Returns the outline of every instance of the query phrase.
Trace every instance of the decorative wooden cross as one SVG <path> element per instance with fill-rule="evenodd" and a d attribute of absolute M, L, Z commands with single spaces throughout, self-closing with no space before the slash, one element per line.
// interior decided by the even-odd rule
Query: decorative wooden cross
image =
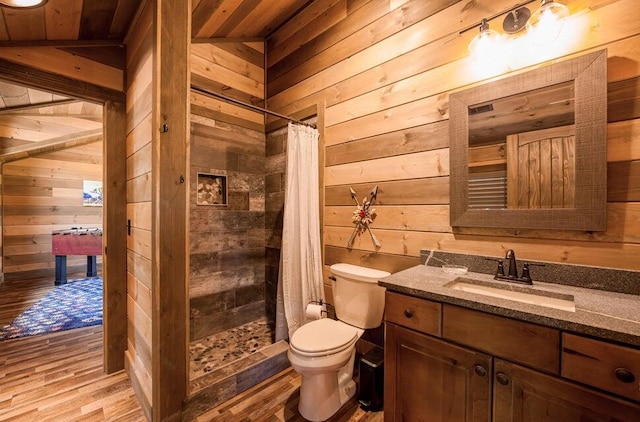
<path fill-rule="evenodd" d="M 355 191 L 351 187 L 350 190 L 351 196 L 356 204 L 356 210 L 353 212 L 352 221 L 355 225 L 354 230 L 347 243 L 347 248 L 352 248 L 356 237 L 358 235 L 366 230 L 369 232 L 373 243 L 376 249 L 381 247 L 380 241 L 378 239 L 371 230 L 369 226 L 375 217 L 375 209 L 370 208 L 374 200 L 377 198 L 378 186 L 376 185 L 370 194 L 369 198 L 363 198 L 362 205 L 359 202 Z"/>

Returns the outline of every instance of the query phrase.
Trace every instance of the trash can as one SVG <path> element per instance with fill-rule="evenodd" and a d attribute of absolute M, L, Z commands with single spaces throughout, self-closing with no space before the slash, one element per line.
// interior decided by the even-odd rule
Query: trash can
<path fill-rule="evenodd" d="M 384 349 L 380 347 L 375 347 L 364 355 L 361 359 L 359 366 L 360 389 L 359 396 L 359 404 L 364 410 L 371 411 L 380 411 L 383 407 L 384 364 Z"/>

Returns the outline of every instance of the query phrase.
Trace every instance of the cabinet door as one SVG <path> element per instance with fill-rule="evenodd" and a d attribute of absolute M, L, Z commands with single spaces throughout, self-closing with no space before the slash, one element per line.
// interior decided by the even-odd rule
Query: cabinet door
<path fill-rule="evenodd" d="M 491 385 L 492 361 L 490 356 L 474 351 L 456 346 L 393 324 L 387 323 L 385 337 L 385 421 L 404 422 L 482 422 L 490 420 Z"/>
<path fill-rule="evenodd" d="M 640 406 L 636 404 L 605 395 L 596 391 L 504 361 L 495 359 L 494 390 L 494 422 L 501 422 L 636 422 L 640 421 Z"/>

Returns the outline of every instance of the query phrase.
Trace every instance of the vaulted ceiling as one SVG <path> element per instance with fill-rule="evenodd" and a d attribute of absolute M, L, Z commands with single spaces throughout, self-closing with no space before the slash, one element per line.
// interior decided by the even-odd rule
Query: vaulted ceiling
<path fill-rule="evenodd" d="M 142 1 L 138 0 L 48 0 L 46 6 L 24 10 L 0 7 L 0 47 L 16 47 L 50 45 L 61 47 L 84 47 L 84 55 L 93 45 L 117 50 L 122 43 Z M 102 115 L 101 106 L 1 81 L 0 74 L 0 161 L 17 157 L 30 143 L 42 146 L 42 152 L 51 149 L 53 145 L 62 145 L 94 139 L 96 131 L 102 128 Z M 192 38 L 238 38 L 263 39 L 303 8 L 310 0 L 193 0 L 192 27 Z"/>

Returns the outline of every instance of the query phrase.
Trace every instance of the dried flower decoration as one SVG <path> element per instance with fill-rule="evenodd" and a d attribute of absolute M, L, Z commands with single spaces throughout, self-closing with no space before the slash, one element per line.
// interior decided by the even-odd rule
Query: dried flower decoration
<path fill-rule="evenodd" d="M 352 221 L 355 225 L 354 230 L 347 243 L 347 248 L 352 248 L 356 237 L 357 236 L 366 230 L 370 235 L 373 243 L 376 249 L 382 247 L 378 239 L 371 230 L 369 226 L 375 218 L 375 209 L 370 208 L 374 200 L 377 198 L 378 186 L 374 186 L 376 187 L 371 191 L 369 199 L 368 197 L 363 198 L 362 204 L 359 203 L 356 193 L 351 187 L 350 190 L 351 196 L 356 204 L 356 209 L 353 213 L 352 217 Z"/>

